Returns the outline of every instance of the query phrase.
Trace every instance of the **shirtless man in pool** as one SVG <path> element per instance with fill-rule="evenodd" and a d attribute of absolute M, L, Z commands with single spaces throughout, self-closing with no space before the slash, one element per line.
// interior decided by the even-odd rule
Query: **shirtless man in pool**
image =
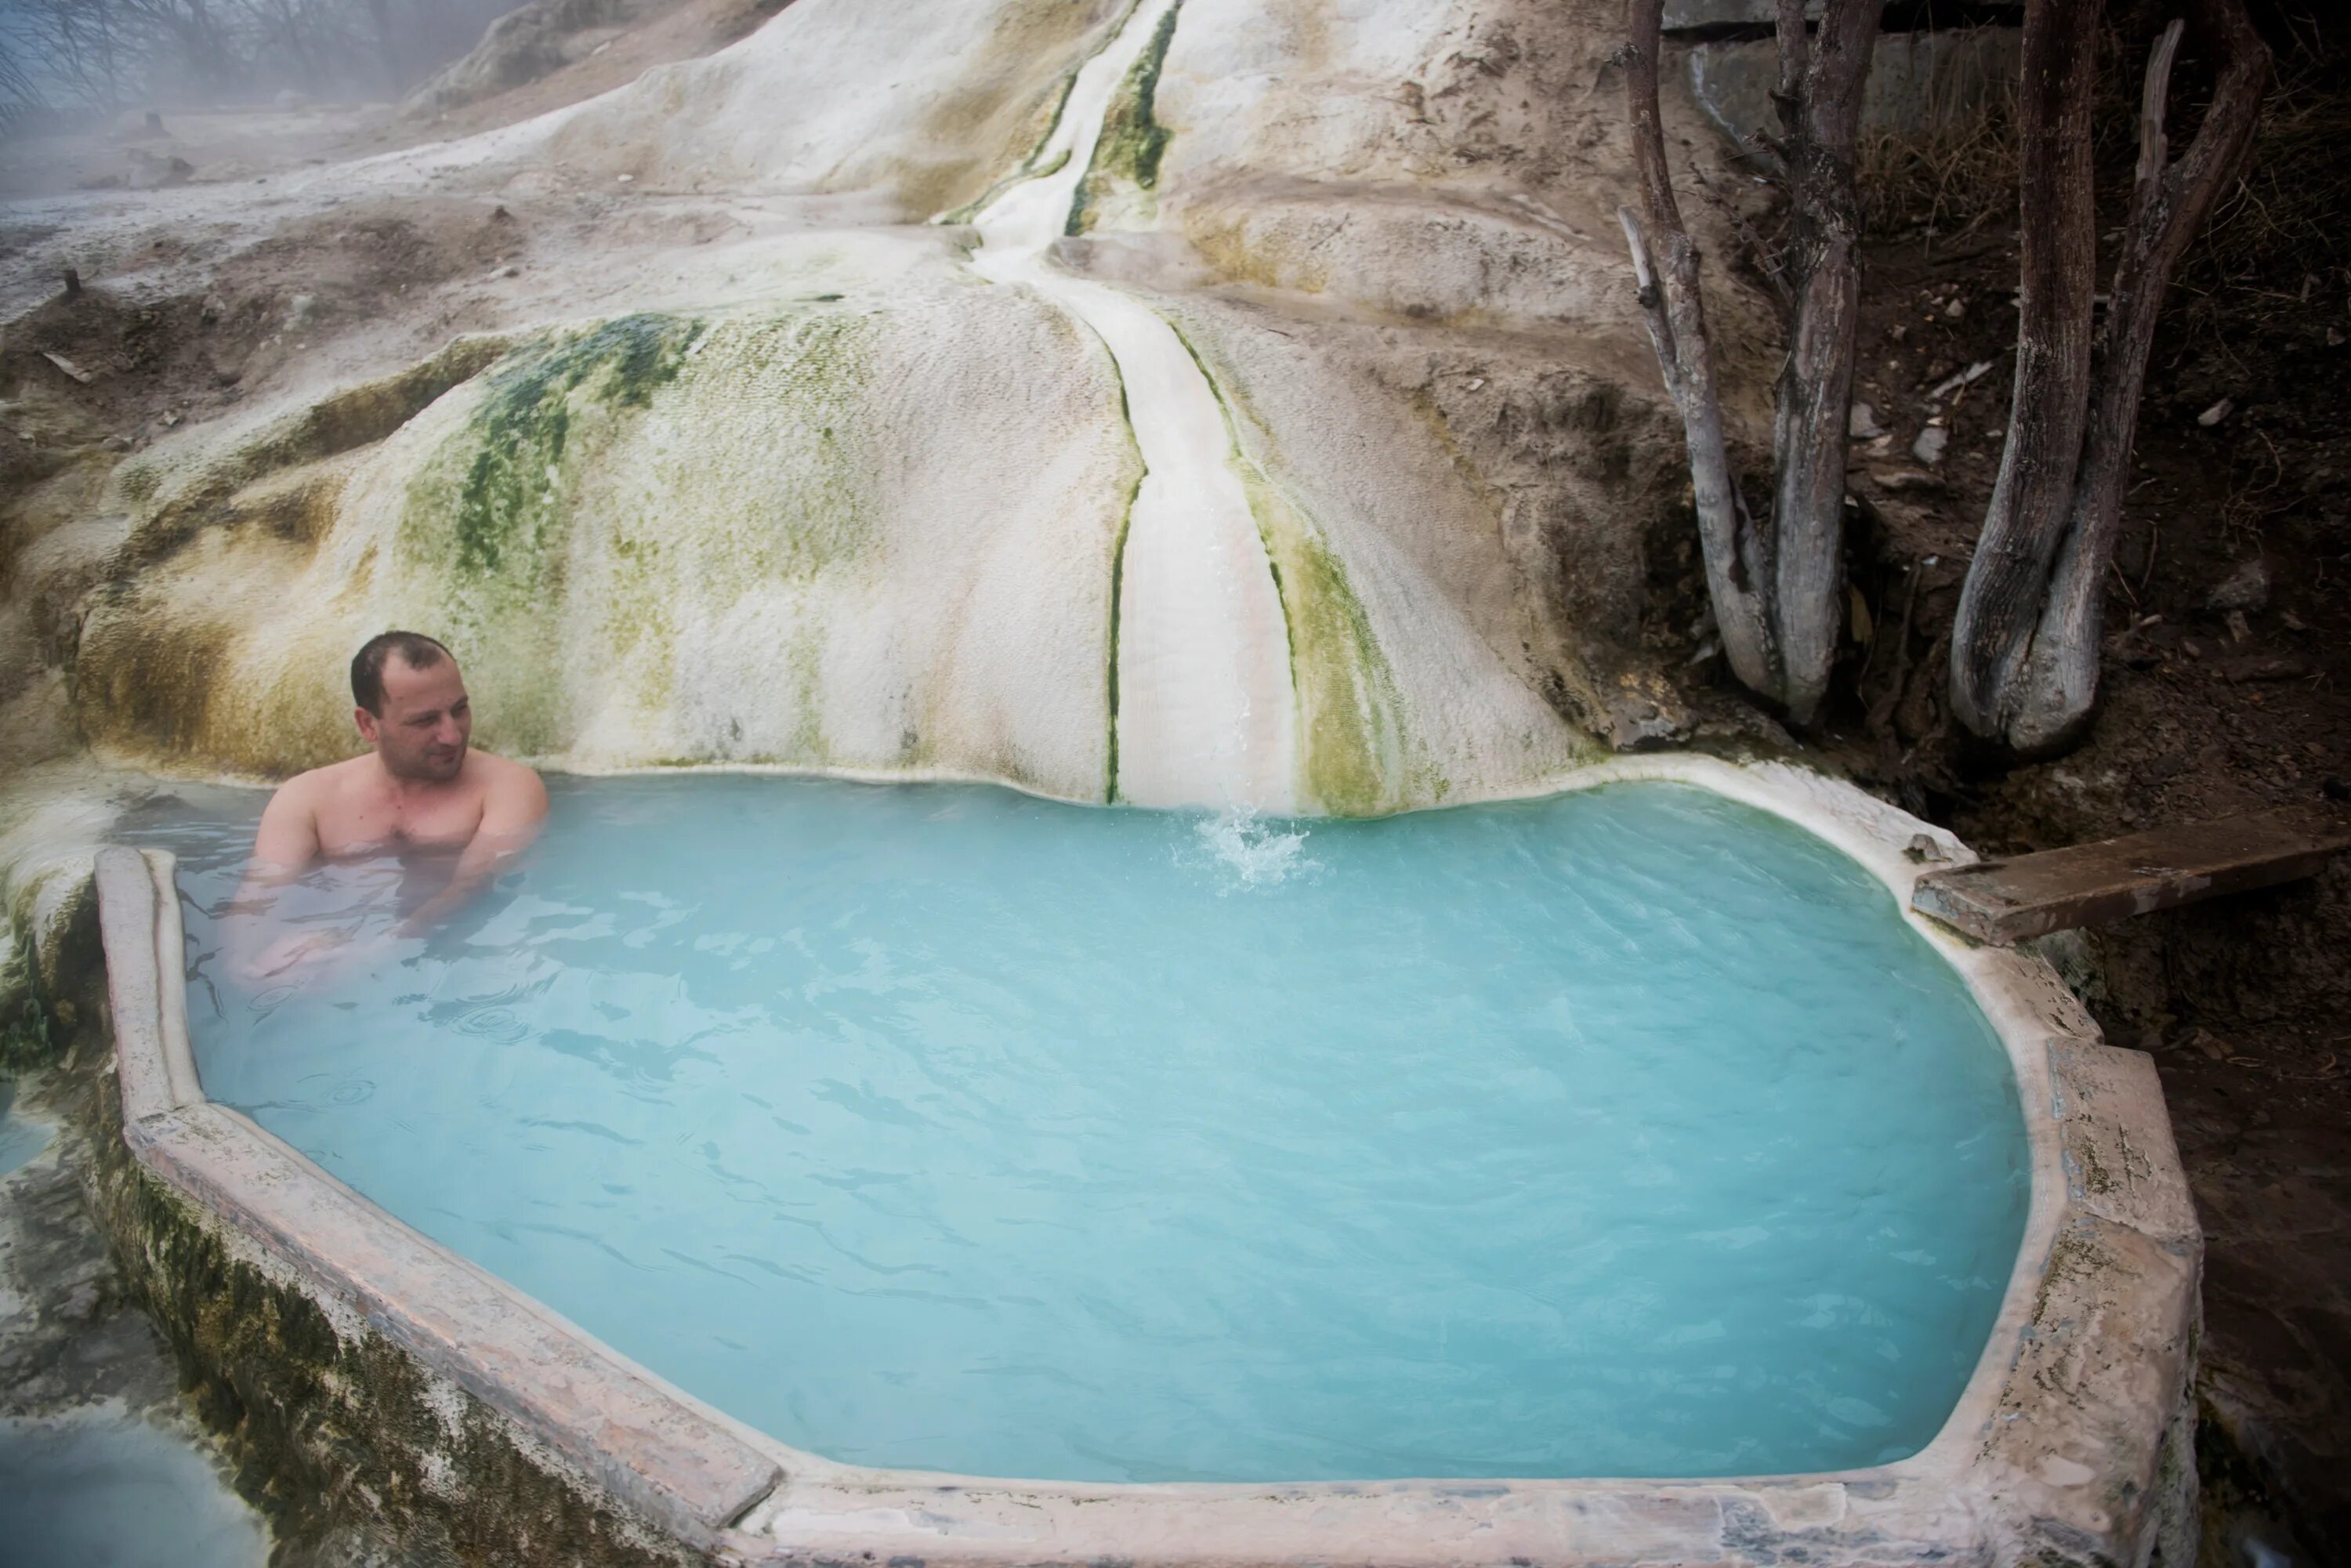
<path fill-rule="evenodd" d="M 350 666 L 355 724 L 371 752 L 300 774 L 279 788 L 265 810 L 258 828 L 247 890 L 295 876 L 318 861 L 423 849 L 455 852 L 457 859 L 448 885 L 406 917 L 403 931 L 420 933 L 464 904 L 505 860 L 529 845 L 548 810 L 548 796 L 536 772 L 519 763 L 470 749 L 471 706 L 457 663 L 443 643 L 419 633 L 389 631 L 367 642 Z M 270 973 L 333 941 L 308 936 L 273 947 L 255 967 Z"/>

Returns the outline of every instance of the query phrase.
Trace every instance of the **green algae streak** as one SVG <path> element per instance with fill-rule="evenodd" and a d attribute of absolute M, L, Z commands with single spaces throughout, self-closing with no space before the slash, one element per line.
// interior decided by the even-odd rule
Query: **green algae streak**
<path fill-rule="evenodd" d="M 528 523 L 532 550 L 544 549 L 552 508 L 549 473 L 562 463 L 570 426 L 572 394 L 583 389 L 612 408 L 647 407 L 655 390 L 674 379 L 684 354 L 704 329 L 700 322 L 641 313 L 604 323 L 579 335 L 522 350 L 490 372 L 486 395 L 470 424 L 475 453 L 460 492 L 455 523 L 458 566 L 474 573 L 495 573 Z"/>
<path fill-rule="evenodd" d="M 1175 32 L 1181 5 L 1179 0 L 1161 18 L 1147 47 L 1134 63 L 1106 111 L 1089 170 L 1075 190 L 1065 232 L 1074 236 L 1090 231 L 1103 203 L 1122 187 L 1143 192 L 1155 191 L 1160 166 L 1171 133 L 1155 118 L 1155 93 L 1164 60 Z"/>
<path fill-rule="evenodd" d="M 1373 626 L 1338 555 L 1307 513 L 1239 444 L 1239 418 L 1248 417 L 1270 454 L 1272 441 L 1237 390 L 1231 394 L 1186 333 L 1171 319 L 1171 327 L 1218 403 L 1231 444 L 1227 457 L 1243 484 L 1283 612 L 1298 722 L 1301 802 L 1335 816 L 1373 816 L 1444 800 L 1452 787 L 1404 723 L 1404 701 Z"/>

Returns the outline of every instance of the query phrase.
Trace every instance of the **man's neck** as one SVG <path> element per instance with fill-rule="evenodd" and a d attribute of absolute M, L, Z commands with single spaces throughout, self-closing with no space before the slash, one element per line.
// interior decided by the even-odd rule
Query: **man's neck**
<path fill-rule="evenodd" d="M 375 769 L 380 780 L 395 800 L 405 805 L 429 800 L 433 796 L 455 788 L 458 775 L 442 780 L 404 778 L 393 772 L 384 761 L 381 752 L 373 753 Z M 459 773 L 463 772 L 462 759 Z"/>

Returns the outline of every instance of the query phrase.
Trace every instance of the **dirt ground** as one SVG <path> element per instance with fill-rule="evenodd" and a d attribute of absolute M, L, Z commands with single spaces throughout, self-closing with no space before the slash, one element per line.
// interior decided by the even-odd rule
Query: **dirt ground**
<path fill-rule="evenodd" d="M 1970 753 L 1942 702 L 1951 616 L 1999 460 L 2014 358 L 2016 253 L 2008 202 L 1964 210 L 1973 148 L 1938 169 L 1948 205 L 1937 215 L 1931 189 L 1886 194 L 1867 258 L 1856 390 L 1885 434 L 1855 443 L 1853 491 L 1863 505 L 1849 561 L 1857 606 L 1834 705 L 1813 741 L 1865 782 L 1992 854 L 2025 852 L 2294 802 L 2351 800 L 2351 98 L 2336 83 L 2351 54 L 2351 16 L 2261 13 L 2279 68 L 2242 192 L 2227 201 L 2176 280 L 2151 365 L 2108 614 L 2103 708 L 2089 740 L 2066 758 L 2018 768 Z M 2207 1234 L 2202 1393 L 2206 1484 L 2216 1500 L 2208 1562 L 2254 1563 L 2241 1539 L 2250 1530 L 2301 1562 L 2351 1564 L 2351 856 L 2315 880 L 2090 931 L 2091 1005 L 2112 1040 L 2155 1055 Z M 2147 25 L 2126 6 L 2110 46 L 2109 88 L 2134 97 Z M 2128 145 L 2102 148 L 2101 228 L 2111 244 L 2126 213 Z M 1913 453 L 1930 418 L 1945 434 L 1937 462 Z"/>

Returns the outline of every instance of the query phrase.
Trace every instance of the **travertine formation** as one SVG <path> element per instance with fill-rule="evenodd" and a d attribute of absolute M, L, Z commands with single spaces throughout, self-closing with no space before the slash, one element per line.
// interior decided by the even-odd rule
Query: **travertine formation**
<path fill-rule="evenodd" d="M 531 228 L 554 206 L 601 217 L 523 275 L 439 289 L 441 337 L 399 293 L 223 418 L 186 427 L 111 465 L 73 534 L 27 563 L 27 591 L 86 596 L 73 646 L 72 717 L 102 756 L 145 767 L 263 777 L 342 754 L 349 742 L 335 665 L 358 637 L 395 621 L 444 634 L 468 661 L 487 744 L 581 769 L 712 763 L 991 778 L 1072 800 L 1115 798 L 1119 723 L 1147 731 L 1159 698 L 1121 674 L 1115 590 L 1148 593 L 1149 528 L 1128 580 L 1123 549 L 1146 468 L 1137 423 L 1163 425 L 1075 301 L 1087 296 L 1180 340 L 1217 402 L 1281 635 L 1251 639 L 1245 685 L 1289 688 L 1280 776 L 1239 795 L 1207 774 L 1155 779 L 1153 800 L 1365 813 L 1509 792 L 1604 743 L 1670 734 L 1674 696 L 1637 649 L 1650 551 L 1680 486 L 1607 215 L 1619 193 L 1606 6 L 1126 5 L 996 0 L 909 7 L 802 0 L 741 44 L 580 105 L 467 141 L 280 177 L 265 191 L 194 187 L 126 202 L 57 201 L 58 245 L 142 256 L 163 227 L 236 244 L 360 199 L 381 210 L 469 201 Z M 1027 183 L 1075 185 L 1028 275 L 990 272 L 981 235 Z M 1142 631 L 1179 654 L 1228 637 L 1230 626 L 1182 620 Z M 1074 110 L 1072 84 L 1115 43 L 1121 70 Z"/>

